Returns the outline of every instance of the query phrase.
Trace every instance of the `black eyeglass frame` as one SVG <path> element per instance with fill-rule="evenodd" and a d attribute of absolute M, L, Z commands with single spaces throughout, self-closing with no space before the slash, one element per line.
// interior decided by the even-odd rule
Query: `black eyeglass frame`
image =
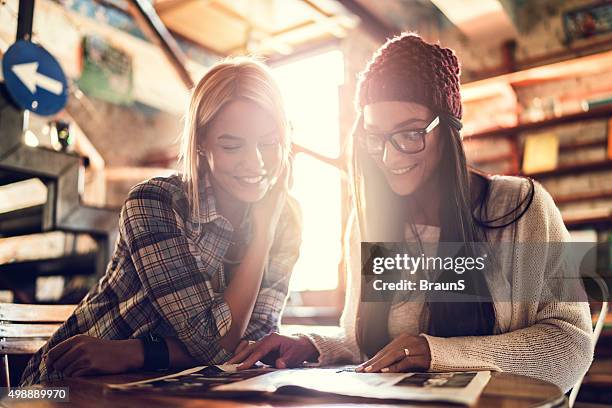
<path fill-rule="evenodd" d="M 440 115 L 436 115 L 432 120 L 425 128 L 417 129 L 401 129 L 386 133 L 369 133 L 371 134 L 362 133 L 361 135 L 363 139 L 363 146 L 368 154 L 377 156 L 383 154 L 384 154 L 387 141 L 398 151 L 405 154 L 414 154 L 422 152 L 426 147 L 426 136 L 434 130 L 440 124 Z M 406 132 L 410 132 L 421 137 L 421 143 L 418 150 L 408 150 L 402 147 L 394 138 L 394 136 L 400 133 L 404 133 Z M 368 136 L 371 135 L 381 139 L 382 143 L 382 149 L 379 151 L 371 151 L 368 146 Z"/>

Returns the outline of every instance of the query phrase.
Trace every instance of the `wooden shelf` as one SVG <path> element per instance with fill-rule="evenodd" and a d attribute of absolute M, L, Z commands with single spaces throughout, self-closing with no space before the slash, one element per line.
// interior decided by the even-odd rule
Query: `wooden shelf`
<path fill-rule="evenodd" d="M 612 190 L 606 190 L 608 191 L 590 192 L 586 192 L 570 194 L 562 196 L 553 197 L 555 202 L 557 205 L 571 203 L 601 199 L 605 199 L 612 198 Z"/>
<path fill-rule="evenodd" d="M 485 164 L 495 162 L 514 159 L 512 153 L 503 153 L 484 157 L 480 157 L 476 156 L 467 161 L 473 165 L 476 164 Z"/>
<path fill-rule="evenodd" d="M 494 76 L 462 84 L 461 90 L 463 102 L 468 102 L 495 94 L 502 86 L 511 86 L 515 87 L 532 85 L 550 81 L 585 75 L 592 75 L 608 71 L 612 68 L 612 51 L 607 50 L 602 52 L 581 57 L 540 65 L 545 59 L 540 58 L 527 63 L 532 67 L 509 73 Z M 532 66 L 536 64 L 540 66 Z"/>
<path fill-rule="evenodd" d="M 589 217 L 578 219 L 564 219 L 564 223 L 568 229 L 572 229 L 584 227 L 592 227 L 596 229 L 601 229 L 612 228 L 612 216 L 598 216 L 596 217 Z"/>
<path fill-rule="evenodd" d="M 588 140 L 582 141 L 578 140 L 571 143 L 567 143 L 565 144 L 559 145 L 559 151 L 561 152 L 592 147 L 606 147 L 607 143 L 607 139 L 602 139 L 598 140 Z"/>
<path fill-rule="evenodd" d="M 569 165 L 560 166 L 553 170 L 539 172 L 528 174 L 520 174 L 522 175 L 539 179 L 556 176 L 561 176 L 571 174 L 575 174 L 587 172 L 607 170 L 612 170 L 612 160 L 602 160 L 604 161 L 591 162 Z"/>
<path fill-rule="evenodd" d="M 521 124 L 517 126 L 508 128 L 500 128 L 483 132 L 463 136 L 463 140 L 498 137 L 515 137 L 520 133 L 528 131 L 534 131 L 546 128 L 575 122 L 612 117 L 612 105 L 606 105 L 591 110 L 552 118 L 541 121 Z"/>
<path fill-rule="evenodd" d="M 468 163 L 473 166 L 483 165 L 484 164 L 508 161 L 513 160 L 514 156 L 512 152 L 503 153 L 487 156 L 481 156 L 475 153 L 472 157 L 468 157 Z M 559 152 L 565 152 L 592 147 L 600 147 L 605 148 L 607 141 L 605 140 L 589 140 L 585 141 L 579 141 L 559 146 Z M 578 200 L 569 200 L 572 201 L 580 201 Z"/>

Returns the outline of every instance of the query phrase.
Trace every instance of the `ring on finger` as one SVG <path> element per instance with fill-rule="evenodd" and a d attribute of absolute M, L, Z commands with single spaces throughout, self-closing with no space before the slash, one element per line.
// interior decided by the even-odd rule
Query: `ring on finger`
<path fill-rule="evenodd" d="M 406 357 L 407 357 L 411 354 L 410 353 L 408 348 L 404 348 L 404 350 L 403 350 Z"/>

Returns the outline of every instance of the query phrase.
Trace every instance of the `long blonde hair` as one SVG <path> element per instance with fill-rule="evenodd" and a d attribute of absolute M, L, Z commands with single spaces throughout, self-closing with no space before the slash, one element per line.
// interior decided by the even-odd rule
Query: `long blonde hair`
<path fill-rule="evenodd" d="M 180 143 L 179 164 L 182 174 L 182 179 L 187 187 L 187 196 L 190 202 L 191 214 L 195 220 L 199 220 L 199 179 L 203 174 L 199 158 L 198 147 L 205 137 L 206 128 L 224 106 L 230 102 L 237 100 L 246 100 L 254 103 L 267 111 L 274 117 L 281 135 L 280 142 L 282 153 L 282 166 L 287 165 L 290 148 L 288 126 L 281 93 L 268 67 L 258 60 L 252 57 L 235 57 L 225 59 L 212 66 L 193 89 L 188 110 L 184 119 L 184 127 Z"/>

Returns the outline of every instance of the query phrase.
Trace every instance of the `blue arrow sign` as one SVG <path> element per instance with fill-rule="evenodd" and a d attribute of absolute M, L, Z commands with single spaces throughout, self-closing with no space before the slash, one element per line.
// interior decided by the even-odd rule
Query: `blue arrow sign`
<path fill-rule="evenodd" d="M 2 68 L 6 87 L 9 93 L 19 107 L 26 109 L 41 115 L 51 115 L 61 110 L 67 102 L 68 90 L 66 78 L 59 64 L 52 55 L 41 46 L 27 41 L 20 40 L 13 44 L 4 55 L 2 62 Z"/>

